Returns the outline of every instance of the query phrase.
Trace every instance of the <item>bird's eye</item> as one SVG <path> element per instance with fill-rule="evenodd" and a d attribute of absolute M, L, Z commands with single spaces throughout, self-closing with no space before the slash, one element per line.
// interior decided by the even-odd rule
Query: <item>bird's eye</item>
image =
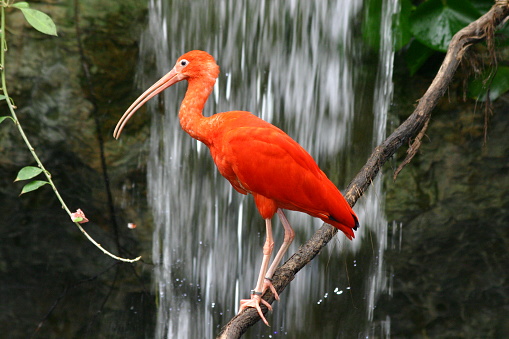
<path fill-rule="evenodd" d="M 180 65 L 183 67 L 187 66 L 189 62 L 186 60 L 184 59 L 180 61 Z"/>

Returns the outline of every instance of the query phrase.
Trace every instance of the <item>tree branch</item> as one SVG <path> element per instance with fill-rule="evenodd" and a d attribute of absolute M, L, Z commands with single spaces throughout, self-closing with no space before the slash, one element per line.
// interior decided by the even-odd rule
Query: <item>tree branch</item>
<path fill-rule="evenodd" d="M 445 58 L 436 76 L 414 111 L 383 143 L 376 147 L 367 162 L 347 188 L 345 195 L 346 199 L 352 207 L 369 186 L 387 160 L 405 143 L 420 134 L 410 147 L 407 157 L 403 162 L 403 166 L 411 161 L 418 149 L 433 110 L 451 82 L 454 74 L 466 50 L 473 44 L 492 37 L 493 33 L 498 25 L 509 16 L 509 0 L 499 1 L 484 15 L 455 34 L 451 41 Z M 276 270 L 273 279 L 273 284 L 279 295 L 293 279 L 299 270 L 309 263 L 334 236 L 339 230 L 325 223 L 291 258 Z M 222 339 L 232 339 L 239 338 L 251 326 L 260 320 L 256 310 L 251 308 L 245 310 L 234 317 L 225 325 L 218 337 Z M 274 302 L 274 297 L 270 290 L 264 294 L 263 298 L 270 303 Z M 267 308 L 261 304 L 263 313 L 267 313 Z"/>

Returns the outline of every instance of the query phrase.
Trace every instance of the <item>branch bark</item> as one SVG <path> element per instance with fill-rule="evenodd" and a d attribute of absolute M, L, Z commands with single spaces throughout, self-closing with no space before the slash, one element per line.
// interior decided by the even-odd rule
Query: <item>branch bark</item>
<path fill-rule="evenodd" d="M 491 40 L 495 30 L 509 15 L 509 0 L 499 1 L 487 13 L 455 34 L 451 41 L 445 58 L 436 76 L 414 111 L 383 143 L 376 147 L 364 166 L 346 189 L 345 198 L 352 207 L 372 182 L 385 162 L 405 143 L 418 136 L 409 148 L 407 157 L 396 171 L 399 172 L 410 161 L 419 149 L 421 139 L 427 127 L 432 111 L 449 86 L 466 50 L 472 45 L 485 39 Z M 298 272 L 317 255 L 324 246 L 334 237 L 338 230 L 325 223 L 308 241 L 299 248 L 297 252 L 275 271 L 272 284 L 280 295 Z M 245 310 L 234 317 L 225 325 L 217 338 L 222 339 L 232 339 L 239 338 L 251 326 L 260 320 L 256 310 L 251 308 Z M 263 298 L 270 303 L 274 302 L 274 297 L 270 290 L 264 294 Z M 267 308 L 262 305 L 262 311 L 266 314 Z"/>

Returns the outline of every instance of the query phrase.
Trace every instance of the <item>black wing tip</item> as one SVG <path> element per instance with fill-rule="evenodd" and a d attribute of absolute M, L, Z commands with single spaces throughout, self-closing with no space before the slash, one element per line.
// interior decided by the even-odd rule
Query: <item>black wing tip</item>
<path fill-rule="evenodd" d="M 352 228 L 354 231 L 358 231 L 357 230 L 360 226 L 357 216 L 354 214 L 352 214 L 352 216 L 354 220 L 354 227 Z M 339 222 L 338 220 L 331 215 L 329 215 L 328 218 L 333 221 L 338 222 Z"/>
<path fill-rule="evenodd" d="M 357 216 L 354 214 L 351 215 L 353 216 L 355 223 L 355 227 L 354 225 L 353 230 L 357 231 L 357 230 L 360 226 L 360 224 L 359 224 Z"/>

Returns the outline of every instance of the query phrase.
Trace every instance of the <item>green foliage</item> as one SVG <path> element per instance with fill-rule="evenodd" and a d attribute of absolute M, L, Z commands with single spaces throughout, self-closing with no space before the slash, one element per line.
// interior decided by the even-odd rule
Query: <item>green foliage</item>
<path fill-rule="evenodd" d="M 393 19 L 394 49 L 407 52 L 405 58 L 412 76 L 419 69 L 430 56 L 437 52 L 445 52 L 454 34 L 487 11 L 493 4 L 493 0 L 428 0 L 421 2 L 418 6 L 414 6 L 412 0 L 399 0 L 399 13 Z M 365 19 L 362 24 L 363 40 L 374 49 L 379 49 L 381 17 L 382 7 L 385 0 L 366 0 L 365 5 Z"/>
<path fill-rule="evenodd" d="M 15 180 L 14 181 L 26 180 L 31 179 L 43 172 L 42 168 L 31 166 L 26 166 L 19 171 L 17 176 Z"/>
<path fill-rule="evenodd" d="M 488 11 L 494 4 L 494 0 L 424 0 L 418 6 L 414 6 L 411 0 L 400 0 L 400 11 L 398 16 L 393 19 L 394 48 L 402 52 L 410 74 L 414 75 L 433 54 L 446 52 L 452 37 L 459 31 Z M 490 99 L 494 100 L 509 90 L 507 68 L 501 67 L 496 75 L 488 73 L 483 75 L 483 80 L 473 80 L 469 86 L 468 96 L 477 100 L 486 100 L 487 88 L 491 86 L 489 93 Z M 373 48 L 378 48 L 377 44 L 372 41 L 379 37 L 381 0 L 369 0 L 366 14 L 368 23 L 363 23 L 363 36 L 366 42 Z M 509 40 L 509 28 L 505 27 L 496 33 L 505 37 L 505 44 L 504 39 L 500 39 L 502 46 L 507 45 Z"/>
<path fill-rule="evenodd" d="M 445 52 L 454 34 L 478 18 L 481 14 L 468 0 L 428 0 L 417 7 L 415 11 L 410 15 L 410 30 L 414 37 L 421 43 L 434 50 Z"/>
<path fill-rule="evenodd" d="M 46 181 L 37 180 L 30 182 L 23 187 L 21 192 L 20 195 L 36 190 L 41 187 L 47 184 L 51 184 L 47 181 Z"/>
<path fill-rule="evenodd" d="M 362 33 L 364 42 L 373 49 L 379 49 L 381 36 L 380 37 L 382 5 L 388 0 L 365 0 L 364 4 L 365 12 L 364 14 L 366 19 L 362 21 Z M 400 14 L 393 18 L 394 45 L 396 50 L 398 50 L 405 46 L 410 40 L 412 36 L 410 29 L 410 23 L 409 19 L 411 12 L 414 8 L 410 0 L 400 0 Z"/>
<path fill-rule="evenodd" d="M 0 118 L 0 122 L 1 124 L 4 120 L 8 119 L 11 119 L 13 121 L 15 120 L 10 116 L 1 116 Z"/>
<path fill-rule="evenodd" d="M 56 26 L 51 18 L 46 14 L 38 10 L 30 8 L 28 2 L 19 2 L 12 5 L 12 7 L 16 8 L 21 10 L 25 18 L 30 25 L 34 28 L 40 32 L 45 34 L 57 36 Z"/>
<path fill-rule="evenodd" d="M 435 52 L 434 50 L 424 45 L 414 38 L 408 45 L 405 55 L 404 55 L 406 63 L 411 75 L 414 75 L 421 67 Z"/>
<path fill-rule="evenodd" d="M 489 93 L 489 99 L 492 101 L 496 99 L 501 95 L 508 91 L 509 91 L 509 67 L 505 66 L 499 66 L 495 72 L 491 71 L 485 72 L 481 75 L 481 78 L 475 79 L 469 84 L 468 91 L 468 95 L 472 98 L 481 101 L 487 101 L 487 93 Z"/>
<path fill-rule="evenodd" d="M 15 180 L 14 181 L 28 180 L 33 178 L 42 173 L 44 171 L 41 168 L 32 166 L 26 166 L 19 171 Z M 22 189 L 20 195 L 36 190 L 41 187 L 51 182 L 39 180 L 34 180 L 26 184 Z"/>
<path fill-rule="evenodd" d="M 11 6 L 16 8 L 21 9 L 29 8 L 29 4 L 26 2 L 20 2 L 16 3 L 11 5 Z"/>
<path fill-rule="evenodd" d="M 16 107 L 13 101 L 8 94 L 5 73 L 5 54 L 7 45 L 5 31 L 5 7 L 12 7 L 21 10 L 28 23 L 33 26 L 36 30 L 49 35 L 56 35 L 56 26 L 50 17 L 42 12 L 31 8 L 27 2 L 20 2 L 13 4 L 2 1 L 0 4 L 1 17 L 0 36 L 0 45 L 5 47 L 0 49 L 0 62 L 1 80 L 2 84 L 1 89 L 0 100 L 6 100 L 7 106 L 12 116 L 4 116 L 0 117 L 0 123 L 9 118 L 14 122 L 27 146 L 39 167 L 27 166 L 21 169 L 14 181 L 29 180 L 42 173 L 46 175 L 47 181 L 39 180 L 35 180 L 28 183 L 23 187 L 20 195 L 26 193 L 33 191 L 47 184 L 51 185 L 60 200 L 62 200 L 52 181 L 50 174 L 45 169 L 27 138 L 17 118 L 15 111 Z"/>

